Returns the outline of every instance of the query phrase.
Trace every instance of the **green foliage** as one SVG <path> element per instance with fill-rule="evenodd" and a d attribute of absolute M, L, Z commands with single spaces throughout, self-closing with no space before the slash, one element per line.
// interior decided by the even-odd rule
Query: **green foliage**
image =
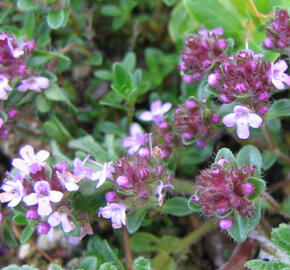
<path fill-rule="evenodd" d="M 63 9 L 59 9 L 57 10 L 50 10 L 48 13 L 47 18 L 47 22 L 50 28 L 54 29 L 58 29 L 58 28 L 62 27 L 65 21 L 65 11 Z"/>
<path fill-rule="evenodd" d="M 272 240 L 275 245 L 286 252 L 289 257 L 290 255 L 290 225 L 288 224 L 280 224 L 278 228 L 274 228 L 272 231 Z"/>
<path fill-rule="evenodd" d="M 35 230 L 35 224 L 34 222 L 30 222 L 30 224 L 25 227 L 22 233 L 20 238 L 20 242 L 21 244 L 25 244 L 31 237 L 33 234 Z"/>
<path fill-rule="evenodd" d="M 81 269 L 86 270 L 93 270 L 97 269 L 98 263 L 98 262 L 97 258 L 92 256 L 87 256 L 89 257 L 85 257 L 81 262 L 79 266 Z"/>
<path fill-rule="evenodd" d="M 18 266 L 16 265 L 10 265 L 8 266 L 3 268 L 2 270 L 38 270 L 37 268 L 27 265 Z"/>
<path fill-rule="evenodd" d="M 135 259 L 133 263 L 133 270 L 151 270 L 150 262 L 149 260 L 144 258 L 145 257 L 140 257 L 136 259 Z"/>
<path fill-rule="evenodd" d="M 248 163 L 252 166 L 256 166 L 257 168 L 258 173 L 260 173 L 262 168 L 263 163 L 262 162 L 262 158 L 260 153 L 258 149 L 255 147 L 251 145 L 246 145 L 248 146 L 244 146 L 238 153 L 236 158 L 237 164 L 240 167 L 245 166 L 247 162 Z"/>
<path fill-rule="evenodd" d="M 267 119 L 268 121 L 276 118 L 281 117 L 290 116 L 290 110 L 289 112 L 290 103 L 290 99 L 282 99 L 275 101 L 271 106 L 268 113 L 267 114 Z"/>
<path fill-rule="evenodd" d="M 137 207 L 132 214 L 130 214 L 127 218 L 127 228 L 129 232 L 131 234 L 137 231 L 140 227 L 146 215 L 147 209 L 147 207 L 142 205 L 138 207 Z"/>
<path fill-rule="evenodd" d="M 164 203 L 161 210 L 164 213 L 170 214 L 176 216 L 185 216 L 190 214 L 194 212 L 193 211 L 188 205 L 188 199 L 181 197 L 174 197 Z"/>

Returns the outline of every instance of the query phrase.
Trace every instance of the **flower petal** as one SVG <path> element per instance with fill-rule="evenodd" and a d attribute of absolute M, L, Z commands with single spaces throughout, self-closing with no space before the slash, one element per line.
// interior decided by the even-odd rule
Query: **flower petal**
<path fill-rule="evenodd" d="M 48 159 L 48 158 L 50 155 L 50 153 L 48 151 L 44 150 L 39 150 L 41 151 L 37 152 L 36 156 L 38 160 L 39 161 L 43 162 Z"/>
<path fill-rule="evenodd" d="M 163 114 L 167 112 L 171 109 L 172 105 L 171 103 L 167 102 L 168 103 L 164 103 L 161 108 L 161 113 Z"/>
<path fill-rule="evenodd" d="M 142 113 L 141 114 L 139 118 L 144 121 L 152 121 L 153 117 L 152 118 L 152 113 L 148 111 L 146 111 Z"/>
<path fill-rule="evenodd" d="M 51 192 L 50 190 L 49 197 L 50 201 L 55 203 L 60 202 L 63 197 L 63 193 L 59 191 L 56 191 L 52 190 Z"/>
<path fill-rule="evenodd" d="M 274 68 L 275 70 L 277 69 L 281 72 L 285 72 L 288 68 L 288 67 L 287 63 L 283 60 L 280 60 L 274 64 Z"/>
<path fill-rule="evenodd" d="M 251 127 L 255 128 L 259 128 L 261 125 L 263 121 L 261 117 L 258 115 L 254 113 L 250 113 L 249 115 L 248 122 Z"/>
<path fill-rule="evenodd" d="M 224 125 L 228 127 L 233 127 L 236 123 L 237 122 L 236 115 L 235 113 L 232 113 L 228 114 L 224 116 L 222 122 L 223 120 Z"/>
<path fill-rule="evenodd" d="M 246 117 L 240 117 L 237 121 L 237 134 L 240 139 L 248 139 L 250 134 L 249 131 L 248 121 Z"/>
<path fill-rule="evenodd" d="M 28 195 L 23 198 L 24 203 L 29 206 L 34 205 L 36 205 L 38 202 L 37 194 L 36 193 L 32 193 Z"/>
<path fill-rule="evenodd" d="M 19 152 L 21 157 L 23 158 L 25 162 L 30 163 L 35 161 L 35 156 L 36 158 L 33 147 L 29 145 L 25 145 L 25 146 L 21 148 Z"/>
<path fill-rule="evenodd" d="M 50 203 L 47 199 L 39 199 L 38 202 L 38 209 L 37 211 L 40 216 L 47 216 L 51 214 L 52 210 Z"/>
<path fill-rule="evenodd" d="M 130 127 L 130 134 L 134 137 L 138 134 L 142 134 L 143 132 L 140 125 L 137 123 L 133 123 Z"/>
<path fill-rule="evenodd" d="M 160 100 L 156 100 L 158 101 L 155 101 L 151 104 L 150 109 L 152 114 L 159 113 L 161 109 L 162 104 Z"/>

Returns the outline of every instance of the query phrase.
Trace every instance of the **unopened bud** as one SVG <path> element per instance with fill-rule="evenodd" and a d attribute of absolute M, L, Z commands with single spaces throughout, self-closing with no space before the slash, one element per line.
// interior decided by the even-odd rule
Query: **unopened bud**
<path fill-rule="evenodd" d="M 35 220 L 39 219 L 40 215 L 39 217 L 39 214 L 38 214 L 36 209 L 31 209 L 27 210 L 26 214 L 26 218 L 31 220 Z"/>
<path fill-rule="evenodd" d="M 118 176 L 116 180 L 117 185 L 122 188 L 127 188 L 130 184 L 130 180 L 128 176 L 122 175 L 120 176 Z"/>
<path fill-rule="evenodd" d="M 40 223 L 37 228 L 37 229 L 38 234 L 47 234 L 49 231 L 51 227 L 50 226 L 48 223 Z"/>
<path fill-rule="evenodd" d="M 105 197 L 107 202 L 110 203 L 114 202 L 115 201 L 117 197 L 117 193 L 115 192 L 110 192 L 106 193 Z"/>
<path fill-rule="evenodd" d="M 163 152 L 161 148 L 157 146 L 156 145 L 153 149 L 153 157 L 156 158 L 162 158 L 163 156 L 162 152 Z"/>
<path fill-rule="evenodd" d="M 224 230 L 229 229 L 233 226 L 233 220 L 229 218 L 222 218 L 224 219 L 220 219 L 219 224 L 220 228 Z"/>

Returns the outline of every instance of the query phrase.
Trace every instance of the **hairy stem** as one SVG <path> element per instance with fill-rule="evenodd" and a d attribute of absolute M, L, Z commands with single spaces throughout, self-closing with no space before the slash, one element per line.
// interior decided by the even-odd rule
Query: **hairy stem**
<path fill-rule="evenodd" d="M 133 259 L 132 255 L 132 251 L 131 251 L 129 235 L 128 231 L 126 227 L 123 227 L 124 246 L 125 253 L 126 265 L 126 269 L 128 270 L 132 270 Z"/>

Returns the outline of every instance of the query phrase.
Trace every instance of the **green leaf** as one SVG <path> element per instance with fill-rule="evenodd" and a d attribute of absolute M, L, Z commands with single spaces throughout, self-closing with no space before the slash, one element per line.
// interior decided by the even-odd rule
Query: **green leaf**
<path fill-rule="evenodd" d="M 24 26 L 23 26 L 25 31 L 25 35 L 27 39 L 32 39 L 34 35 L 35 29 L 35 16 L 34 11 L 29 11 L 31 12 L 27 12 L 24 18 Z"/>
<path fill-rule="evenodd" d="M 64 270 L 62 267 L 56 264 L 52 264 L 52 266 L 51 264 L 52 270 Z"/>
<path fill-rule="evenodd" d="M 96 142 L 92 136 L 88 135 L 87 136 L 74 140 L 70 141 L 68 145 L 71 148 L 84 151 L 84 152 L 92 154 L 96 160 L 100 162 L 104 162 L 109 161 L 109 158 L 107 152 Z"/>
<path fill-rule="evenodd" d="M 111 263 L 105 263 L 101 265 L 99 269 L 100 270 L 118 270 L 118 268 Z"/>
<path fill-rule="evenodd" d="M 289 111 L 290 105 L 290 99 L 279 99 L 279 100 L 274 102 L 271 106 L 268 113 L 267 113 L 266 117 L 268 121 L 272 119 L 274 119 L 280 117 L 286 116 L 290 116 L 290 109 Z"/>
<path fill-rule="evenodd" d="M 96 270 L 98 266 L 98 262 L 97 258 L 93 256 L 88 256 L 90 257 L 85 257 L 81 262 L 79 267 L 83 269 L 84 270 Z"/>
<path fill-rule="evenodd" d="M 188 207 L 188 199 L 181 197 L 174 197 L 164 203 L 161 210 L 164 213 L 170 214 L 176 216 L 185 216 L 190 214 L 194 212 L 193 211 L 192 209 Z"/>
<path fill-rule="evenodd" d="M 140 258 L 135 259 L 133 263 L 133 270 L 151 270 L 150 262 L 151 261 L 143 257 L 138 257 Z"/>
<path fill-rule="evenodd" d="M 19 214 L 18 214 L 13 217 L 13 221 L 15 224 L 23 226 L 23 225 L 27 225 L 28 223 L 27 218 L 26 220 L 25 214 L 21 213 Z"/>
<path fill-rule="evenodd" d="M 246 181 L 254 185 L 254 189 L 253 193 L 248 196 L 248 199 L 252 200 L 260 195 L 264 192 L 266 188 L 266 184 L 264 180 L 255 177 L 251 177 Z"/>
<path fill-rule="evenodd" d="M 122 64 L 122 65 L 129 73 L 133 72 L 136 66 L 136 54 L 133 52 L 128 52 L 125 56 L 121 64 Z"/>
<path fill-rule="evenodd" d="M 92 57 L 89 59 L 89 64 L 94 66 L 98 66 L 102 64 L 103 60 L 103 57 L 101 53 L 98 53 L 96 54 Z"/>
<path fill-rule="evenodd" d="M 113 17 L 122 15 L 122 11 L 121 8 L 115 5 L 111 5 L 110 4 L 102 6 L 101 10 L 100 11 L 102 15 Z"/>
<path fill-rule="evenodd" d="M 40 5 L 39 3 L 35 3 L 35 1 L 31 0 L 18 0 L 17 3 L 18 8 L 23 11 L 31 11 L 29 10 L 35 9 L 41 6 Z"/>
<path fill-rule="evenodd" d="M 191 0 L 184 0 L 184 4 L 189 14 L 202 25 L 204 25 L 208 29 L 219 27 L 223 27 L 224 31 L 226 37 L 233 37 L 237 41 L 244 44 L 244 36 L 242 31 L 243 27 L 242 22 L 229 10 L 220 2 L 216 0 L 205 0 L 201 1 Z"/>
<path fill-rule="evenodd" d="M 200 205 L 199 205 L 193 201 L 193 198 L 194 194 L 188 201 L 188 207 L 194 211 L 194 212 L 198 212 L 202 210 L 203 207 Z"/>
<path fill-rule="evenodd" d="M 171 6 L 174 5 L 176 0 L 163 0 L 163 4 L 164 2 L 167 6 Z"/>
<path fill-rule="evenodd" d="M 29 57 L 28 65 L 31 67 L 35 67 L 46 64 L 48 62 L 54 57 L 53 53 L 44 51 L 34 50 L 30 58 Z"/>
<path fill-rule="evenodd" d="M 40 270 L 36 268 L 28 265 L 16 266 L 18 265 L 10 265 L 8 266 L 3 268 L 2 270 Z"/>
<path fill-rule="evenodd" d="M 37 109 L 40 113 L 45 113 L 49 112 L 52 107 L 52 102 L 48 99 L 41 93 L 39 94 L 38 94 L 35 101 L 35 105 Z"/>
<path fill-rule="evenodd" d="M 86 253 L 86 256 L 95 256 L 102 262 L 111 262 L 115 264 L 118 268 L 116 269 L 121 270 L 125 270 L 124 266 L 121 262 L 108 244 L 106 240 L 102 240 L 99 236 L 95 236 L 89 240 Z"/>
<path fill-rule="evenodd" d="M 275 163 L 277 159 L 277 157 L 275 153 L 271 151 L 265 151 L 262 155 L 263 169 L 266 170 L 270 169 Z"/>
<path fill-rule="evenodd" d="M 251 145 L 246 145 L 248 146 L 244 146 L 238 153 L 236 158 L 237 164 L 240 167 L 245 166 L 246 162 L 247 162 L 252 166 L 256 166 L 259 174 L 261 172 L 262 164 L 262 158 L 260 153 L 258 149 L 255 147 Z"/>
<path fill-rule="evenodd" d="M 254 213 L 253 217 L 249 218 L 246 218 L 242 216 L 236 211 L 234 214 L 234 222 L 232 227 L 228 231 L 234 240 L 238 242 L 242 242 L 246 240 L 248 233 L 254 230 L 258 224 L 261 216 L 261 208 L 260 201 L 256 201 L 254 207 Z"/>
<path fill-rule="evenodd" d="M 126 99 L 130 93 L 131 92 L 133 91 L 133 79 L 132 74 L 131 74 L 119 63 L 115 63 L 113 66 L 113 80 L 112 89 L 117 93 L 124 97 Z"/>
<path fill-rule="evenodd" d="M 98 129 L 104 133 L 112 134 L 120 136 L 120 135 L 124 135 L 125 136 L 126 134 L 123 129 L 119 126 L 113 123 L 113 122 L 106 121 L 101 123 L 97 126 Z"/>
<path fill-rule="evenodd" d="M 146 206 L 142 205 L 140 206 L 134 210 L 134 212 L 127 217 L 127 228 L 129 233 L 131 234 L 137 231 L 140 227 L 146 215 L 147 210 Z"/>
<path fill-rule="evenodd" d="M 163 251 L 170 253 L 170 252 L 174 253 L 180 246 L 181 240 L 179 238 L 169 235 L 164 235 L 166 236 L 161 236 L 163 237 L 159 240 L 158 245 Z"/>
<path fill-rule="evenodd" d="M 54 29 L 58 29 L 58 28 L 62 27 L 65 21 L 65 13 L 63 9 L 59 9 L 57 10 L 50 10 L 48 13 L 47 18 L 47 22 L 50 28 Z"/>
<path fill-rule="evenodd" d="M 137 232 L 130 237 L 130 241 L 131 245 L 133 251 L 138 252 L 147 252 L 156 251 L 160 250 L 159 245 L 158 247 L 159 240 L 157 237 L 152 234 L 145 232 Z"/>
<path fill-rule="evenodd" d="M 175 260 L 166 252 L 163 252 L 159 254 L 152 260 L 152 269 L 157 270 L 174 270 L 178 269 L 175 264 Z"/>
<path fill-rule="evenodd" d="M 52 142 L 51 140 L 50 147 L 52 153 L 52 157 L 53 156 L 56 163 L 59 162 L 65 161 L 70 162 L 71 162 L 71 159 L 67 157 L 67 156 L 62 153 L 62 151 L 61 151 L 59 146 L 55 140 L 53 140 Z"/>
<path fill-rule="evenodd" d="M 32 225 L 34 226 L 29 226 L 29 225 L 25 227 L 21 235 L 20 239 L 20 243 L 23 244 L 24 244 L 30 239 L 34 232 L 35 231 L 34 224 Z"/>
<path fill-rule="evenodd" d="M 12 231 L 10 226 L 5 222 L 2 222 L 3 230 L 2 232 L 4 241 L 5 241 L 10 248 L 16 248 L 18 246 L 18 242 L 15 237 Z"/>
<path fill-rule="evenodd" d="M 259 260 L 251 260 L 246 263 L 246 266 L 252 270 L 286 270 L 287 267 L 287 270 L 290 266 L 289 264 L 287 264 L 280 262 L 274 261 L 276 262 L 270 262 Z"/>
<path fill-rule="evenodd" d="M 113 80 L 113 76 L 111 71 L 107 70 L 97 70 L 94 72 L 94 76 L 102 80 L 110 81 Z"/>
<path fill-rule="evenodd" d="M 285 251 L 289 256 L 290 254 L 290 225 L 288 224 L 280 224 L 278 228 L 274 228 L 272 231 L 272 239 L 273 243 L 281 249 Z"/>
<path fill-rule="evenodd" d="M 233 154 L 230 149 L 226 148 L 221 148 L 223 149 L 220 149 L 216 155 L 215 159 L 215 163 L 217 163 L 220 159 L 224 158 L 228 160 L 229 161 L 235 161 L 235 158 Z"/>

